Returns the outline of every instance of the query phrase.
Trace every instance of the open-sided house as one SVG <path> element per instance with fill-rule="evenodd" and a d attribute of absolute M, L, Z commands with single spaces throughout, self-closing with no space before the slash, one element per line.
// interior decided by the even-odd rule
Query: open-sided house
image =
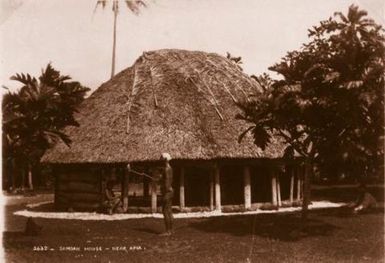
<path fill-rule="evenodd" d="M 76 116 L 81 127 L 68 127 L 65 131 L 73 141 L 70 148 L 61 142 L 44 155 L 42 161 L 53 166 L 55 175 L 55 204 L 58 209 L 97 210 L 103 200 L 104 184 L 106 177 L 114 176 L 120 182 L 125 211 L 131 207 L 148 207 L 149 211 L 156 212 L 159 192 L 155 183 L 145 176 L 127 172 L 126 166 L 128 162 L 134 170 L 149 175 L 158 164 L 161 153 L 166 152 L 172 156 L 171 164 L 174 172 L 174 205 L 183 210 L 193 207 L 204 207 L 208 210 L 219 209 L 228 205 L 238 205 L 246 209 L 254 209 L 264 203 L 271 203 L 278 206 L 287 200 L 290 204 L 301 196 L 299 169 L 294 163 L 290 167 L 282 160 L 283 146 L 279 141 L 272 142 L 263 152 L 254 145 L 252 136 L 246 136 L 242 143 L 237 143 L 238 136 L 249 126 L 235 117 L 239 110 L 235 102 L 247 99 L 259 89 L 258 83 L 244 73 L 234 62 L 217 54 L 194 51 L 174 50 L 160 50 L 143 53 L 132 66 L 124 70 L 102 85 L 88 98 L 82 103 Z"/>

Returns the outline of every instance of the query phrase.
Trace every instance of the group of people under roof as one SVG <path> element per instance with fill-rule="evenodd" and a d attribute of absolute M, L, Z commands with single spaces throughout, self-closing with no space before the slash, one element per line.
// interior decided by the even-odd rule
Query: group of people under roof
<path fill-rule="evenodd" d="M 173 176 L 173 171 L 170 165 L 171 156 L 167 153 L 162 153 L 161 156 L 162 164 L 159 175 L 152 177 L 148 175 L 134 171 L 128 163 L 127 168 L 128 171 L 146 176 L 160 183 L 160 186 L 162 198 L 162 210 L 166 231 L 161 235 L 171 235 L 173 231 L 173 219 L 172 208 L 173 190 L 172 186 Z M 348 207 L 353 209 L 352 213 L 362 213 L 376 208 L 377 204 L 376 200 L 368 190 L 365 184 L 360 184 L 358 187 L 358 196 L 356 200 L 348 205 Z M 113 189 L 115 182 L 114 180 L 109 180 L 106 185 L 105 194 L 105 201 L 104 205 L 107 209 L 109 214 L 118 213 L 122 212 L 122 203 L 120 197 L 115 195 Z"/>
<path fill-rule="evenodd" d="M 169 162 L 171 158 L 170 154 L 166 153 L 161 154 L 162 167 L 159 168 L 160 172 L 155 176 L 150 176 L 143 173 L 139 173 L 135 171 L 131 168 L 129 164 L 127 166 L 127 171 L 149 177 L 154 180 L 160 183 L 160 187 L 162 198 L 162 210 L 166 231 L 161 235 L 171 235 L 173 231 L 173 219 L 172 208 L 173 190 L 172 186 L 173 176 L 173 171 L 171 166 Z M 115 183 L 115 179 L 109 179 L 106 184 L 105 193 L 105 200 L 103 205 L 106 209 L 109 214 L 118 213 L 123 212 L 122 206 L 122 202 L 120 196 L 115 195 L 113 189 Z"/>

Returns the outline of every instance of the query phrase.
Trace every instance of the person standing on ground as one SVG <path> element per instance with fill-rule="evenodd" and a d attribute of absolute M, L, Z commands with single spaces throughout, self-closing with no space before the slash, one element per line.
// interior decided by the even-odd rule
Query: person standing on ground
<path fill-rule="evenodd" d="M 171 161 L 171 156 L 167 153 L 162 153 L 161 158 L 162 161 L 164 162 L 163 165 L 161 180 L 162 207 L 162 211 L 164 218 L 165 225 L 166 231 L 163 235 L 171 235 L 172 233 L 172 225 L 173 221 L 172 206 L 173 190 L 172 186 L 173 174 L 172 168 L 169 163 L 170 159 Z"/>

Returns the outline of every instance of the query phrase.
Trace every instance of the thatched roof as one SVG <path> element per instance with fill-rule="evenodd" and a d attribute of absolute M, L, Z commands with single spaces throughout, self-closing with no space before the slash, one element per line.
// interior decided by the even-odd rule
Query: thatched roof
<path fill-rule="evenodd" d="M 124 70 L 98 88 L 95 92 L 80 105 L 79 112 L 76 117 L 81 127 L 68 127 L 65 131 L 73 141 L 70 148 L 61 142 L 44 155 L 42 161 L 50 163 L 101 163 L 147 161 L 158 160 L 162 152 L 169 152 L 173 159 L 186 159 L 249 158 L 263 157 L 274 158 L 282 155 L 282 146 L 272 145 L 262 152 L 254 146 L 249 135 L 240 145 L 237 141 L 239 134 L 247 128 L 247 124 L 234 118 L 239 110 L 233 101 L 245 100 L 254 89 L 259 89 L 258 84 L 241 71 L 239 67 L 228 59 L 217 54 L 194 51 L 174 50 L 161 50 L 144 53 L 131 67 Z"/>

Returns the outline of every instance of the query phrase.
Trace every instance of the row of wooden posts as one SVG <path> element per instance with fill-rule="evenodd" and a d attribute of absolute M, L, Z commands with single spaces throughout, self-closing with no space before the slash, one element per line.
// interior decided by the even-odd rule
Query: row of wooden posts
<path fill-rule="evenodd" d="M 216 165 L 210 175 L 210 203 L 209 201 L 210 210 L 214 210 L 221 211 L 221 194 L 220 173 L 219 169 Z M 302 191 L 302 180 L 300 175 L 294 176 L 299 171 L 292 170 L 290 176 L 290 183 L 289 202 L 292 204 L 295 200 L 299 201 L 301 199 Z M 271 171 L 271 195 L 272 193 L 271 201 L 272 205 L 278 207 L 282 206 L 281 189 L 279 177 L 277 171 Z M 249 166 L 244 166 L 243 170 L 244 192 L 244 203 L 245 209 L 250 209 L 252 204 L 251 197 L 251 175 Z M 180 174 L 179 195 L 179 204 L 181 210 L 185 208 L 185 170 L 182 166 Z M 123 210 L 127 212 L 128 204 L 128 189 L 129 177 L 128 173 L 125 173 L 122 183 L 122 194 Z M 157 181 L 152 180 L 150 187 L 151 191 L 151 210 L 154 214 L 157 210 Z M 294 198 L 294 189 L 296 186 L 296 195 Z M 295 185 L 295 177 L 297 181 Z"/>

